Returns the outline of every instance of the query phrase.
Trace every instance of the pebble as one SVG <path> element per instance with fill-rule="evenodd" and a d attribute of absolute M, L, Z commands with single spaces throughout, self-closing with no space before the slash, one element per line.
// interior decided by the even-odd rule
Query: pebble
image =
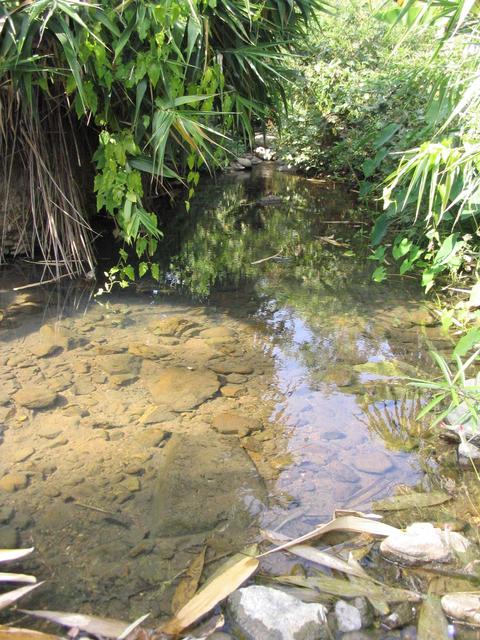
<path fill-rule="evenodd" d="M 20 449 L 16 451 L 12 457 L 12 461 L 15 463 L 19 463 L 25 461 L 29 458 L 35 453 L 35 449 L 30 447 Z"/>
<path fill-rule="evenodd" d="M 359 471 L 372 474 L 380 475 L 390 470 L 393 466 L 391 459 L 386 455 L 379 451 L 359 453 L 352 462 L 353 466 Z"/>

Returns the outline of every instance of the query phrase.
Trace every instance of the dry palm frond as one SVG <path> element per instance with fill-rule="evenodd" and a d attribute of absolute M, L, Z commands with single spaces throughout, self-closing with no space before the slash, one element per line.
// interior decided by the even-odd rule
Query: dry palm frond
<path fill-rule="evenodd" d="M 63 275 L 76 276 L 91 271 L 94 265 L 94 258 L 91 244 L 93 233 L 82 212 L 85 207 L 78 179 L 80 162 L 76 142 L 76 134 L 68 114 L 54 102 L 47 104 L 36 114 L 24 108 L 19 94 L 14 91 L 12 85 L 7 82 L 0 89 L 0 155 L 4 160 L 0 177 L 0 262 L 4 262 L 7 254 L 14 256 L 25 255 L 32 259 L 40 252 L 44 266 L 44 275 L 57 278 Z"/>

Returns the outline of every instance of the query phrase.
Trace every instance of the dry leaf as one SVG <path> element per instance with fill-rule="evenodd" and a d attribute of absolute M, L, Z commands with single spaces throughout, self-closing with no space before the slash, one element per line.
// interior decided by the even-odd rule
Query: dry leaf
<path fill-rule="evenodd" d="M 34 576 L 30 575 L 14 573 L 0 573 L 0 582 L 18 582 L 34 584 L 38 581 Z"/>
<path fill-rule="evenodd" d="M 275 580 L 288 584 L 317 589 L 336 596 L 344 598 L 353 598 L 358 596 L 362 596 L 377 602 L 385 603 L 389 602 L 394 603 L 398 602 L 411 601 L 416 602 L 422 599 L 420 595 L 414 592 L 379 584 L 359 578 L 355 578 L 351 581 L 327 576 L 321 576 L 305 578 L 298 576 L 280 576 Z M 381 611 L 385 609 L 384 605 L 381 605 Z"/>
<path fill-rule="evenodd" d="M 124 631 L 118 638 L 117 640 L 123 640 L 127 638 L 139 625 L 143 623 L 143 621 L 149 617 L 151 613 L 149 613 L 140 617 L 128 626 Z"/>
<path fill-rule="evenodd" d="M 23 612 L 36 617 L 42 618 L 69 628 L 77 628 L 91 634 L 104 636 L 108 638 L 117 638 L 123 635 L 130 625 L 125 622 L 113 619 L 96 617 L 77 613 L 37 610 L 20 610 Z"/>
<path fill-rule="evenodd" d="M 205 640 L 209 637 L 218 629 L 225 625 L 224 615 L 220 614 L 211 618 L 204 623 L 192 630 L 190 634 L 182 639 L 184 640 Z"/>
<path fill-rule="evenodd" d="M 44 583 L 42 582 L 36 584 L 16 589 L 0 595 L 0 610 L 9 606 L 22 597 L 27 594 L 34 589 L 35 589 Z"/>
<path fill-rule="evenodd" d="M 413 493 L 390 497 L 373 503 L 373 508 L 380 511 L 392 511 L 416 508 L 424 508 L 441 504 L 452 499 L 452 496 L 443 492 L 433 492 L 431 493 Z"/>
<path fill-rule="evenodd" d="M 196 556 L 190 564 L 184 576 L 180 581 L 177 587 L 172 600 L 172 613 L 174 614 L 186 604 L 196 593 L 202 575 L 205 559 L 206 547 L 204 547 L 200 553 Z"/>
<path fill-rule="evenodd" d="M 343 531 L 361 533 L 366 533 L 385 537 L 395 533 L 401 532 L 398 528 L 366 518 L 354 516 L 342 516 L 320 526 L 308 533 L 293 540 L 286 542 L 281 545 L 258 556 L 259 558 L 304 542 L 315 539 L 333 531 Z"/>
<path fill-rule="evenodd" d="M 345 516 L 354 516 L 371 519 L 372 520 L 382 520 L 382 516 L 374 513 L 366 513 L 355 510 L 343 509 L 335 509 L 334 514 L 334 518 L 337 518 Z"/>
<path fill-rule="evenodd" d="M 25 556 L 33 552 L 34 548 L 16 549 L 0 549 L 0 562 L 4 562 L 14 560 Z"/>
<path fill-rule="evenodd" d="M 0 626 L 0 640 L 60 640 L 58 636 L 56 636 L 28 629 L 19 628 L 4 626 Z"/>
<path fill-rule="evenodd" d="M 323 566 L 352 575 L 369 579 L 368 575 L 360 566 L 355 563 L 350 564 L 339 558 L 329 553 L 307 545 L 298 544 L 287 548 L 286 550 L 291 553 L 305 559 Z M 263 531 L 264 535 L 271 541 L 276 543 L 288 541 L 287 537 L 276 532 Z"/>
<path fill-rule="evenodd" d="M 167 634 L 176 635 L 191 625 L 212 609 L 220 602 L 227 597 L 252 575 L 258 567 L 259 563 L 258 559 L 248 556 L 244 556 L 234 564 L 226 563 L 230 565 L 224 572 L 220 569 L 217 573 L 215 578 L 210 581 L 183 607 L 177 612 L 175 616 L 158 630 Z"/>

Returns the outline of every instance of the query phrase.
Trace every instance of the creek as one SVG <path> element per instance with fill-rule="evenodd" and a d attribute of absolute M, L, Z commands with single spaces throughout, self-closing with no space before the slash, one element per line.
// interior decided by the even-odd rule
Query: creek
<path fill-rule="evenodd" d="M 282 532 L 294 537 L 330 518 L 334 509 L 369 509 L 373 500 L 392 494 L 399 484 L 428 487 L 431 463 L 418 453 L 417 401 L 403 380 L 429 368 L 429 345 L 444 353 L 451 345 L 424 306 L 422 295 L 408 280 L 391 280 L 381 285 L 373 283 L 365 249 L 368 231 L 350 193 L 340 186 L 291 175 L 266 162 L 250 171 L 228 175 L 203 183 L 188 215 L 178 213 L 166 223 L 161 286 L 147 281 L 126 290 L 94 298 L 98 284 L 82 281 L 11 291 L 25 277 L 20 264 L 1 270 L 0 420 L 3 425 L 0 462 L 0 547 L 34 546 L 36 550 L 24 567 L 47 583 L 29 598 L 29 607 L 89 612 L 131 620 L 149 611 L 157 619 L 169 614 L 176 578 L 206 544 L 208 566 L 259 539 L 261 529 L 282 527 Z"/>

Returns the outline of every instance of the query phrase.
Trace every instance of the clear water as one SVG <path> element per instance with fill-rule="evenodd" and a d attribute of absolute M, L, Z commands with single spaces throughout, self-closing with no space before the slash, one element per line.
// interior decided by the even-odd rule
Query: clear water
<path fill-rule="evenodd" d="M 0 546 L 33 545 L 36 553 L 22 566 L 47 582 L 29 600 L 31 608 L 72 609 L 130 619 L 149 611 L 157 618 L 168 615 L 176 578 L 206 544 L 208 566 L 259 538 L 260 529 L 281 526 L 286 534 L 296 535 L 329 518 L 335 508 L 368 508 L 372 500 L 390 494 L 399 483 L 415 484 L 423 480 L 422 462 L 417 455 L 412 403 L 397 375 L 410 375 L 427 367 L 427 343 L 434 343 L 440 351 L 450 344 L 436 327 L 426 326 L 421 294 L 403 281 L 374 285 L 365 256 L 365 228 L 360 218 L 354 225 L 342 222 L 360 217 L 348 192 L 327 183 L 308 181 L 263 165 L 251 173 L 227 176 L 203 185 L 190 215 L 177 215 L 166 235 L 170 243 L 161 249 L 166 282 L 160 286 L 145 281 L 137 288 L 94 299 L 95 285 L 83 281 L 11 291 L 24 277 L 21 265 L 2 271 L 1 292 L 0 418 L 4 428 L 0 450 Z M 53 392 L 52 403 L 40 410 L 22 406 L 22 389 L 28 393 Z M 165 330 L 164 320 L 174 316 L 174 329 Z"/>

